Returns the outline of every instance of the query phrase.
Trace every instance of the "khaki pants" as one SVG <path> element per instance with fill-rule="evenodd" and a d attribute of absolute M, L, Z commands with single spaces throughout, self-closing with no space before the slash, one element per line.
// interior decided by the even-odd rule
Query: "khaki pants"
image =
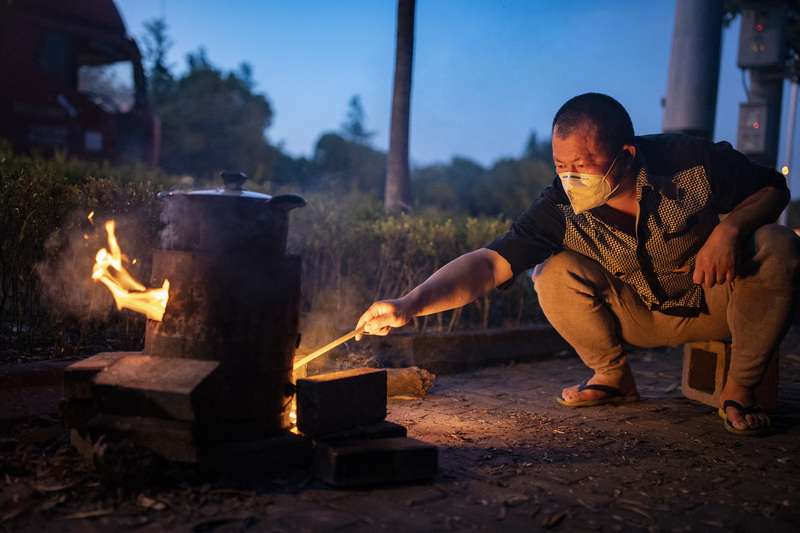
<path fill-rule="evenodd" d="M 600 374 L 620 375 L 627 364 L 623 343 L 644 347 L 674 345 L 694 341 L 731 339 L 731 364 L 729 375 L 740 385 L 753 388 L 762 378 L 770 355 L 778 347 L 792 320 L 800 291 L 800 239 L 790 230 L 777 224 L 760 227 L 748 240 L 735 279 L 731 282 L 704 289 L 705 307 L 697 318 L 676 317 L 649 310 L 631 286 L 617 279 L 594 260 L 572 251 L 563 251 L 554 255 L 535 269 L 533 278 L 543 312 L 552 325 L 575 350 L 588 367 Z"/>

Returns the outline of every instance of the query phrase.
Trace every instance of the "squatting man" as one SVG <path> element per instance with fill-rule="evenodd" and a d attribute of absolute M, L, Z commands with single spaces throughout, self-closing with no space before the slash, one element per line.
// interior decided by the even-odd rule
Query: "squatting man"
<path fill-rule="evenodd" d="M 756 404 L 754 389 L 763 377 L 770 357 L 789 328 L 797 304 L 800 240 L 792 230 L 774 223 L 791 198 L 784 177 L 774 170 L 754 163 L 727 143 L 676 134 L 636 136 L 628 112 L 612 97 L 590 92 L 567 101 L 554 117 L 552 131 L 552 154 L 558 176 L 511 226 L 509 232 L 486 246 L 455 259 L 403 297 L 374 303 L 357 322 L 368 334 L 383 335 L 417 317 L 463 306 L 495 287 L 506 287 L 520 274 L 533 269 L 534 286 L 546 318 L 594 373 L 580 385 L 564 388 L 556 401 L 567 406 L 582 407 L 639 401 L 639 396 L 624 346 L 654 347 L 703 340 L 731 339 L 730 371 L 720 399 L 719 415 L 730 432 L 755 436 L 771 430 L 771 420 Z"/>

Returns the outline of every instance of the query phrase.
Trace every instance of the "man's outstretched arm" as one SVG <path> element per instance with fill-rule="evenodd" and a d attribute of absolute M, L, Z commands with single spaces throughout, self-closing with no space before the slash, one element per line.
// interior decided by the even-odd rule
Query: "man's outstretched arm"
<path fill-rule="evenodd" d="M 366 334 L 379 335 L 386 335 L 390 330 L 407 324 L 412 318 L 431 314 L 460 307 L 469 303 L 512 277 L 512 272 L 509 263 L 495 251 L 484 248 L 471 252 L 459 257 L 438 270 L 423 283 L 401 298 L 376 302 L 362 315 L 358 322 L 356 329 L 364 326 Z M 360 341 L 361 335 L 355 337 Z"/>

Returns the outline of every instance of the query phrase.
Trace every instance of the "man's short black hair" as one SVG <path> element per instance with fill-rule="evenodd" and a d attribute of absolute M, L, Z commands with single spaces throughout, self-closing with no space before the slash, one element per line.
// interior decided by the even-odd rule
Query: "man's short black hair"
<path fill-rule="evenodd" d="M 611 97 L 600 93 L 587 93 L 575 97 L 566 102 L 555 115 L 553 122 L 553 133 L 558 125 L 559 137 L 563 139 L 570 135 L 581 125 L 588 121 L 595 125 L 598 129 L 600 141 L 605 147 L 609 155 L 616 154 L 625 144 L 634 144 L 634 129 L 630 118 L 626 110 L 618 101 Z"/>

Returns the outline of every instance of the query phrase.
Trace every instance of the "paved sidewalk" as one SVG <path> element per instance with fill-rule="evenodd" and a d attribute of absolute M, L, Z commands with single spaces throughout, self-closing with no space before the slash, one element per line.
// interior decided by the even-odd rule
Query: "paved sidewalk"
<path fill-rule="evenodd" d="M 633 362 L 642 402 L 625 406 L 576 409 L 555 404 L 555 392 L 582 379 L 583 367 L 574 359 L 490 369 L 446 378 L 435 395 L 416 405 L 392 404 L 392 418 L 407 425 L 417 438 L 440 445 L 443 482 L 449 500 L 463 498 L 460 515 L 436 514 L 445 523 L 462 520 L 496 530 L 524 530 L 525 525 L 546 526 L 562 520 L 564 529 L 690 531 L 718 530 L 735 531 L 799 531 L 800 520 L 800 362 L 790 358 L 792 369 L 784 368 L 775 435 L 763 439 L 743 438 L 729 434 L 712 408 L 685 400 L 680 394 L 681 354 L 680 350 L 636 353 Z"/>
<path fill-rule="evenodd" d="M 276 532 L 481 531 L 800 531 L 800 352 L 800 344 L 790 339 L 783 346 L 778 412 L 774 414 L 775 434 L 760 439 L 729 435 L 713 408 L 686 400 L 680 394 L 682 349 L 638 350 L 631 355 L 642 402 L 623 406 L 576 409 L 557 405 L 554 396 L 589 375 L 575 356 L 529 363 L 499 366 L 439 377 L 425 399 L 390 399 L 388 419 L 406 426 L 410 436 L 439 446 L 439 473 L 432 483 L 334 491 L 304 471 L 256 481 L 206 483 L 187 478 L 150 484 L 130 494 L 108 492 L 94 470 L 80 462 L 66 445 L 37 460 L 35 452 L 53 444 L 26 448 L 27 458 L 35 464 L 27 474 L 13 469 L 20 452 L 0 454 L 7 478 L 0 492 L 0 525 L 14 531 L 272 531 Z"/>

